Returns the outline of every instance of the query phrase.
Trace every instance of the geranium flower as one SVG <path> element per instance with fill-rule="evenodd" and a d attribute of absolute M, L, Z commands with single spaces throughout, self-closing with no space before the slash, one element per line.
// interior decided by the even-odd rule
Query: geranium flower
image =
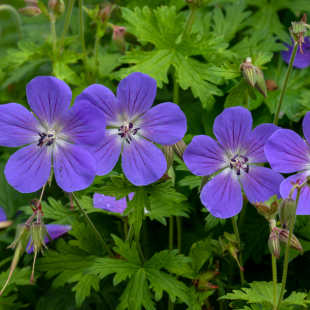
<path fill-rule="evenodd" d="M 0 106 L 0 145 L 10 147 L 29 145 L 19 150 L 10 157 L 5 168 L 5 175 L 9 184 L 22 193 L 27 193 L 39 190 L 47 181 L 51 171 L 52 161 L 57 184 L 66 192 L 78 191 L 89 186 L 94 179 L 96 172 L 96 162 L 90 153 L 85 149 L 103 141 L 105 128 L 105 120 L 103 114 L 91 104 L 84 100 L 77 103 L 69 109 L 72 96 L 70 88 L 62 81 L 53 77 L 41 77 L 34 78 L 28 85 L 26 89 L 28 102 L 34 114 L 21 105 L 14 103 L 5 104 Z"/>
<path fill-rule="evenodd" d="M 282 182 L 280 186 L 280 192 L 283 198 L 288 197 L 290 191 L 295 183 L 301 184 L 305 181 L 306 177 L 310 175 L 310 150 L 309 146 L 310 138 L 310 111 L 305 116 L 303 122 L 303 131 L 306 141 L 303 140 L 298 134 L 291 130 L 283 129 L 276 131 L 268 140 L 265 146 L 265 154 L 272 168 L 276 171 L 283 173 L 287 173 L 300 172 L 289 177 Z M 302 188 L 296 214 L 301 215 L 310 215 L 310 188 L 306 186 Z M 293 198 L 296 198 L 297 191 L 294 191 Z"/>
<path fill-rule="evenodd" d="M 126 197 L 123 198 L 118 200 L 114 197 L 107 196 L 102 194 L 95 193 L 93 198 L 93 202 L 94 208 L 97 208 L 105 210 L 110 212 L 122 214 L 126 208 L 127 204 Z M 131 193 L 127 196 L 129 196 L 129 200 L 131 200 L 135 193 Z"/>
<path fill-rule="evenodd" d="M 192 141 L 188 146 L 184 153 L 184 162 L 192 173 L 201 176 L 205 176 L 218 172 L 218 174 L 205 185 L 201 192 L 200 196 L 202 203 L 209 211 L 213 215 L 220 218 L 229 218 L 241 212 L 243 201 L 241 186 L 250 203 L 267 200 L 275 194 L 279 195 L 279 188 L 280 184 L 284 179 L 282 175 L 270 169 L 255 165 L 257 163 L 262 163 L 267 161 L 264 153 L 264 145 L 270 135 L 276 131 L 278 127 L 272 124 L 263 124 L 258 126 L 251 131 L 253 123 L 251 113 L 246 109 L 242 107 L 232 107 L 224 110 L 215 120 L 213 130 L 218 142 L 210 137 L 202 135 L 194 137 Z"/>
<path fill-rule="evenodd" d="M 309 37 L 307 37 L 303 40 L 305 41 L 302 46 L 303 54 L 300 53 L 300 50 L 297 50 L 293 65 L 295 68 L 302 69 L 306 68 L 310 66 L 310 41 Z M 282 57 L 284 61 L 288 64 L 289 64 L 291 56 L 293 49 L 293 45 L 288 45 L 286 44 L 289 50 L 287 51 L 282 51 Z M 294 45 L 294 42 L 292 38 L 292 42 Z"/>
<path fill-rule="evenodd" d="M 52 240 L 56 239 L 66 233 L 72 229 L 70 225 L 49 224 L 48 224 L 46 225 L 45 225 L 50 236 Z M 27 253 L 32 253 L 33 251 L 33 246 L 32 246 L 28 249 L 31 243 L 31 237 L 30 239 L 27 246 Z M 49 241 L 48 237 L 46 235 L 45 239 L 45 243 L 46 245 Z"/>
<path fill-rule="evenodd" d="M 13 221 L 9 220 L 7 220 L 7 216 L 4 209 L 1 206 L 0 209 L 0 229 L 6 228 L 7 227 L 13 224 Z"/>
<path fill-rule="evenodd" d="M 87 100 L 103 111 L 109 128 L 106 131 L 106 137 L 104 143 L 99 147 L 92 148 L 92 153 L 97 163 L 97 174 L 104 175 L 110 172 L 116 164 L 122 151 L 122 165 L 123 171 L 129 181 L 135 185 L 147 185 L 160 179 L 165 172 L 167 167 L 166 161 L 164 156 L 160 149 L 149 141 L 165 145 L 171 145 L 181 140 L 186 132 L 187 123 L 185 115 L 177 105 L 169 102 L 160 104 L 150 109 L 155 99 L 157 88 L 156 81 L 148 75 L 136 72 L 131 74 L 120 82 L 117 91 L 117 99 L 109 89 L 102 85 L 92 85 L 87 88 L 76 98 L 76 102 L 83 100 Z"/>

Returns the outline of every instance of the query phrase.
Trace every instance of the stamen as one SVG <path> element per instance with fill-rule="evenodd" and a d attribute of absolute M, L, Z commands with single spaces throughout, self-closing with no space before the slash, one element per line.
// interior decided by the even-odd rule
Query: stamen
<path fill-rule="evenodd" d="M 48 137 L 53 137 L 55 135 L 51 134 L 48 134 Z"/>
<path fill-rule="evenodd" d="M 128 138 L 126 138 L 127 143 L 130 144 L 130 140 L 129 142 Z"/>
<path fill-rule="evenodd" d="M 248 158 L 245 156 L 240 155 L 241 158 L 243 158 L 245 162 L 248 162 Z"/>
<path fill-rule="evenodd" d="M 248 173 L 249 171 L 249 165 L 247 165 L 246 169 L 245 167 L 245 172 Z"/>
<path fill-rule="evenodd" d="M 237 171 L 237 175 L 240 175 L 240 168 L 238 168 Z"/>
<path fill-rule="evenodd" d="M 129 123 L 129 129 L 132 129 L 133 127 L 133 123 Z"/>
<path fill-rule="evenodd" d="M 43 138 L 43 135 L 40 133 L 38 133 L 41 138 Z"/>

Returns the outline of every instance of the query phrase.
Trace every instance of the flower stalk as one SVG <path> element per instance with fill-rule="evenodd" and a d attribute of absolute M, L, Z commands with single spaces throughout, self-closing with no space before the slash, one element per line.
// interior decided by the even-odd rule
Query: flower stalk
<path fill-rule="evenodd" d="M 280 97 L 275 115 L 274 122 L 273 122 L 276 126 L 278 122 L 279 115 L 281 108 L 284 96 L 286 91 L 289 78 L 290 74 L 292 70 L 294 61 L 298 47 L 298 42 L 295 42 L 289 65 L 286 74 L 282 91 Z"/>
<path fill-rule="evenodd" d="M 22 26 L 21 20 L 19 15 L 17 11 L 13 6 L 7 4 L 4 4 L 0 5 L 0 11 L 8 11 L 12 14 L 15 24 L 19 37 L 20 41 L 21 40 L 23 39 Z"/>
<path fill-rule="evenodd" d="M 84 28 L 83 11 L 83 0 L 79 0 L 79 15 L 80 33 L 81 45 L 83 56 L 83 61 L 85 66 L 87 65 L 86 50 L 85 43 L 84 32 Z"/>
<path fill-rule="evenodd" d="M 98 238 L 103 247 L 111 258 L 115 258 L 115 256 L 108 247 L 104 240 L 103 239 L 100 235 L 96 228 L 88 216 L 79 202 L 74 192 L 72 192 L 72 196 L 77 205 L 77 206 L 87 222 L 93 231 L 94 233 Z"/>

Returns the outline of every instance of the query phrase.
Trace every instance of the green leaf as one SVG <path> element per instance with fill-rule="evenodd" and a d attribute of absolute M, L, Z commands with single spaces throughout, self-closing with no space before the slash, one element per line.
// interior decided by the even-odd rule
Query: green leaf
<path fill-rule="evenodd" d="M 201 291 L 196 291 L 196 289 L 193 285 L 190 289 L 190 294 L 191 302 L 193 309 L 189 308 L 186 310 L 199 310 L 204 309 L 201 307 L 205 305 L 205 300 L 215 292 L 215 290 Z"/>
<path fill-rule="evenodd" d="M 190 211 L 188 204 L 184 203 L 178 204 L 168 204 L 162 201 L 159 201 L 153 198 L 151 198 L 150 206 L 151 210 L 147 212 L 146 211 L 146 216 L 153 220 L 155 219 L 164 225 L 167 225 L 165 217 L 170 217 L 171 215 L 176 216 L 181 216 L 189 218 L 188 214 Z"/>
<path fill-rule="evenodd" d="M 245 80 L 243 77 L 238 84 L 236 86 L 229 90 L 229 94 L 226 99 L 225 102 L 225 107 L 230 107 L 243 105 L 245 106 L 247 105 L 247 101 L 249 97 L 254 100 L 258 99 L 257 98 L 253 89 Z"/>
<path fill-rule="evenodd" d="M 112 71 L 121 65 L 121 64 L 119 61 L 122 55 L 117 53 L 113 54 L 105 53 L 103 54 L 99 53 L 98 56 L 98 61 L 99 65 L 98 67 L 99 73 L 99 78 L 108 77 Z"/>
<path fill-rule="evenodd" d="M 97 256 L 93 255 L 90 255 L 84 251 L 74 247 L 67 245 L 63 239 L 59 239 L 56 243 L 56 248 L 59 253 L 54 252 L 50 251 L 44 251 L 45 257 L 37 260 L 36 265 L 36 269 L 43 272 L 46 272 L 46 278 L 50 279 L 51 278 L 57 275 L 52 285 L 52 288 L 56 288 L 64 285 L 71 278 L 77 274 L 81 273 L 93 264 L 94 260 Z"/>
<path fill-rule="evenodd" d="M 226 220 L 224 218 L 224 220 L 213 216 L 210 212 L 207 217 L 205 219 L 206 222 L 205 229 L 207 231 L 211 230 L 213 228 L 219 224 L 220 221 L 222 225 L 225 225 Z"/>
<path fill-rule="evenodd" d="M 210 71 L 218 76 L 222 77 L 226 79 L 230 79 L 235 78 L 241 76 L 240 65 L 241 64 L 235 63 L 231 64 L 227 62 L 223 62 L 225 63 L 219 68 L 220 67 L 214 67 L 210 68 Z"/>
<path fill-rule="evenodd" d="M 189 186 L 190 191 L 191 190 L 197 187 L 200 187 L 202 179 L 202 177 L 193 175 L 194 176 L 186 176 L 178 182 L 178 185 L 181 186 Z"/>
<path fill-rule="evenodd" d="M 210 257 L 212 255 L 213 249 L 211 242 L 212 240 L 212 234 L 211 234 L 205 239 L 197 242 L 193 244 L 190 250 L 189 256 L 192 260 L 191 265 L 193 270 L 197 277 L 199 274 L 199 272 L 202 267 L 205 263 Z"/>
<path fill-rule="evenodd" d="M 53 197 L 48 197 L 47 199 L 48 203 L 44 201 L 41 202 L 42 208 L 44 211 L 44 218 L 50 219 L 53 220 L 53 224 L 69 225 L 70 223 L 70 217 L 76 217 L 76 219 L 79 215 L 75 212 L 70 211 L 70 207 L 64 207 L 60 200 L 56 201 Z M 29 206 L 25 206 L 20 208 L 22 210 L 28 215 L 30 215 L 34 212 L 32 210 Z"/>
<path fill-rule="evenodd" d="M 209 70 L 213 65 L 203 63 L 189 56 L 214 54 L 223 50 L 228 45 L 223 42 L 223 38 L 216 38 L 212 32 L 202 36 L 197 34 L 183 35 L 183 29 L 185 22 L 184 15 L 176 13 L 175 7 L 162 6 L 152 11 L 147 7 L 141 8 L 135 8 L 134 12 L 126 8 L 122 9 L 123 17 L 129 24 L 128 31 L 136 35 L 141 42 L 149 42 L 155 45 L 156 51 L 148 51 L 134 50 L 126 54 L 120 61 L 127 64 L 135 64 L 127 68 L 123 68 L 115 74 L 116 78 L 121 79 L 135 71 L 143 72 L 155 78 L 159 87 L 162 88 L 164 83 L 168 83 L 168 78 L 167 73 L 172 64 L 175 69 L 175 76 L 181 88 L 186 89 L 191 88 L 194 97 L 199 97 L 204 108 L 210 109 L 215 102 L 214 95 L 223 96 L 222 91 L 213 84 L 218 83 L 219 79 Z"/>
<path fill-rule="evenodd" d="M 265 53 L 258 52 L 260 53 L 251 55 L 252 59 L 252 64 L 257 67 L 264 69 L 263 65 L 266 63 L 270 62 L 273 56 L 273 53 L 271 52 L 263 52 Z"/>
<path fill-rule="evenodd" d="M 100 289 L 98 276 L 96 275 L 82 275 L 82 273 L 73 276 L 72 278 L 68 279 L 68 283 L 76 282 L 78 281 L 77 285 L 75 285 L 72 289 L 73 292 L 76 292 L 75 296 L 76 300 L 76 304 L 77 308 L 81 307 L 86 297 L 90 296 L 91 287 L 92 288 L 96 291 L 99 291 Z"/>

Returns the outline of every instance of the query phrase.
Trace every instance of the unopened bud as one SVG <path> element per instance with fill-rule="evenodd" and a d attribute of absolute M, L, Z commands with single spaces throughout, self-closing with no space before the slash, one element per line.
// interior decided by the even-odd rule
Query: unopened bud
<path fill-rule="evenodd" d="M 104 7 L 104 8 L 100 10 L 99 15 L 102 23 L 106 22 L 109 20 L 112 10 L 112 6 L 114 5 L 110 4 L 109 4 Z"/>
<path fill-rule="evenodd" d="M 278 260 L 279 258 L 281 249 L 280 246 L 280 242 L 279 237 L 276 232 L 271 232 L 270 236 L 269 237 L 268 244 L 270 251 L 274 257 L 275 256 Z"/>
<path fill-rule="evenodd" d="M 34 17 L 39 15 L 40 13 L 41 15 L 41 10 L 37 7 L 33 6 L 29 6 L 18 10 L 20 13 L 28 17 Z"/>
<path fill-rule="evenodd" d="M 270 212 L 272 215 L 277 214 L 279 207 L 278 201 L 276 200 L 272 202 L 270 206 Z"/>
<path fill-rule="evenodd" d="M 24 0 L 27 6 L 33 6 L 37 7 L 38 5 L 38 1 L 36 0 Z"/>
<path fill-rule="evenodd" d="M 24 224 L 20 224 L 17 226 L 15 238 L 13 242 L 8 248 L 12 248 L 13 249 L 16 247 L 20 249 L 21 255 L 23 254 L 23 253 L 26 249 L 30 236 L 30 232 L 31 228 L 29 224 L 25 223 Z"/>
<path fill-rule="evenodd" d="M 234 245 L 233 243 L 229 243 L 228 248 L 228 250 L 231 255 L 236 261 L 241 271 L 244 271 L 244 269 L 240 264 L 238 260 L 237 254 L 238 250 Z"/>
<path fill-rule="evenodd" d="M 113 31 L 113 33 L 112 37 L 115 44 L 118 49 L 123 53 L 125 53 L 125 37 L 124 37 L 126 29 L 125 27 L 114 26 Z"/>
<path fill-rule="evenodd" d="M 253 87 L 255 86 L 256 80 L 256 72 L 255 68 L 252 64 L 251 59 L 249 56 L 247 59 L 246 57 L 246 62 L 241 64 L 240 67 L 242 70 L 243 76 L 244 78 L 247 82 L 249 84 Z"/>
<path fill-rule="evenodd" d="M 198 280 L 201 282 L 207 282 L 213 279 L 214 278 L 219 274 L 221 274 L 218 271 L 214 270 L 209 270 L 201 274 Z"/>
<path fill-rule="evenodd" d="M 257 203 L 253 203 L 253 204 L 257 210 L 260 215 L 265 216 L 269 215 L 270 213 L 270 207 L 265 204 L 260 202 L 255 202 Z"/>
<path fill-rule="evenodd" d="M 63 13 L 65 9 L 65 5 L 63 0 L 49 0 L 49 1 L 48 5 L 51 10 L 53 13 L 54 17 L 59 17 Z"/>
<path fill-rule="evenodd" d="M 217 286 L 209 282 L 202 282 L 198 281 L 197 286 L 198 289 L 201 290 L 214 290 L 219 288 L 219 286 Z"/>
<path fill-rule="evenodd" d="M 302 246 L 297 238 L 294 234 L 292 234 L 290 243 L 290 247 L 294 249 L 299 250 L 301 252 L 303 252 Z M 283 229 L 281 231 L 280 229 L 279 236 L 280 242 L 287 244 L 288 240 L 289 232 L 289 230 Z"/>
<path fill-rule="evenodd" d="M 30 249 L 32 245 L 35 253 L 36 252 L 41 251 L 43 254 L 43 247 L 47 248 L 46 244 L 45 243 L 45 238 L 47 234 L 47 230 L 45 225 L 41 222 L 36 222 L 32 224 L 31 229 L 31 242 L 29 246 Z"/>
<path fill-rule="evenodd" d="M 174 160 L 174 153 L 173 146 L 171 145 L 163 145 L 162 144 L 161 149 L 166 159 L 167 165 L 167 172 L 172 165 Z"/>
<path fill-rule="evenodd" d="M 304 43 L 304 37 L 306 36 L 307 28 L 306 24 L 307 20 L 307 15 L 304 13 L 302 18 L 301 21 L 297 22 L 292 22 L 292 27 L 289 28 L 291 36 L 296 44 L 299 44 L 300 48 L 300 53 L 303 54 L 302 47 L 302 43 Z"/>
<path fill-rule="evenodd" d="M 180 140 L 180 141 L 174 144 L 173 145 L 174 150 L 176 155 L 182 160 L 183 160 L 183 155 L 186 148 L 187 147 L 184 141 L 182 140 Z"/>
<path fill-rule="evenodd" d="M 255 68 L 256 76 L 256 82 L 254 86 L 256 90 L 262 94 L 266 99 L 267 97 L 267 89 L 266 84 L 263 73 L 261 69 L 257 67 L 253 67 Z"/>
<path fill-rule="evenodd" d="M 296 211 L 296 203 L 294 199 L 289 197 L 288 198 L 284 198 L 281 203 L 279 209 L 279 215 L 281 223 L 281 226 L 282 224 L 284 228 L 289 228 L 293 218 L 294 218 Z"/>

